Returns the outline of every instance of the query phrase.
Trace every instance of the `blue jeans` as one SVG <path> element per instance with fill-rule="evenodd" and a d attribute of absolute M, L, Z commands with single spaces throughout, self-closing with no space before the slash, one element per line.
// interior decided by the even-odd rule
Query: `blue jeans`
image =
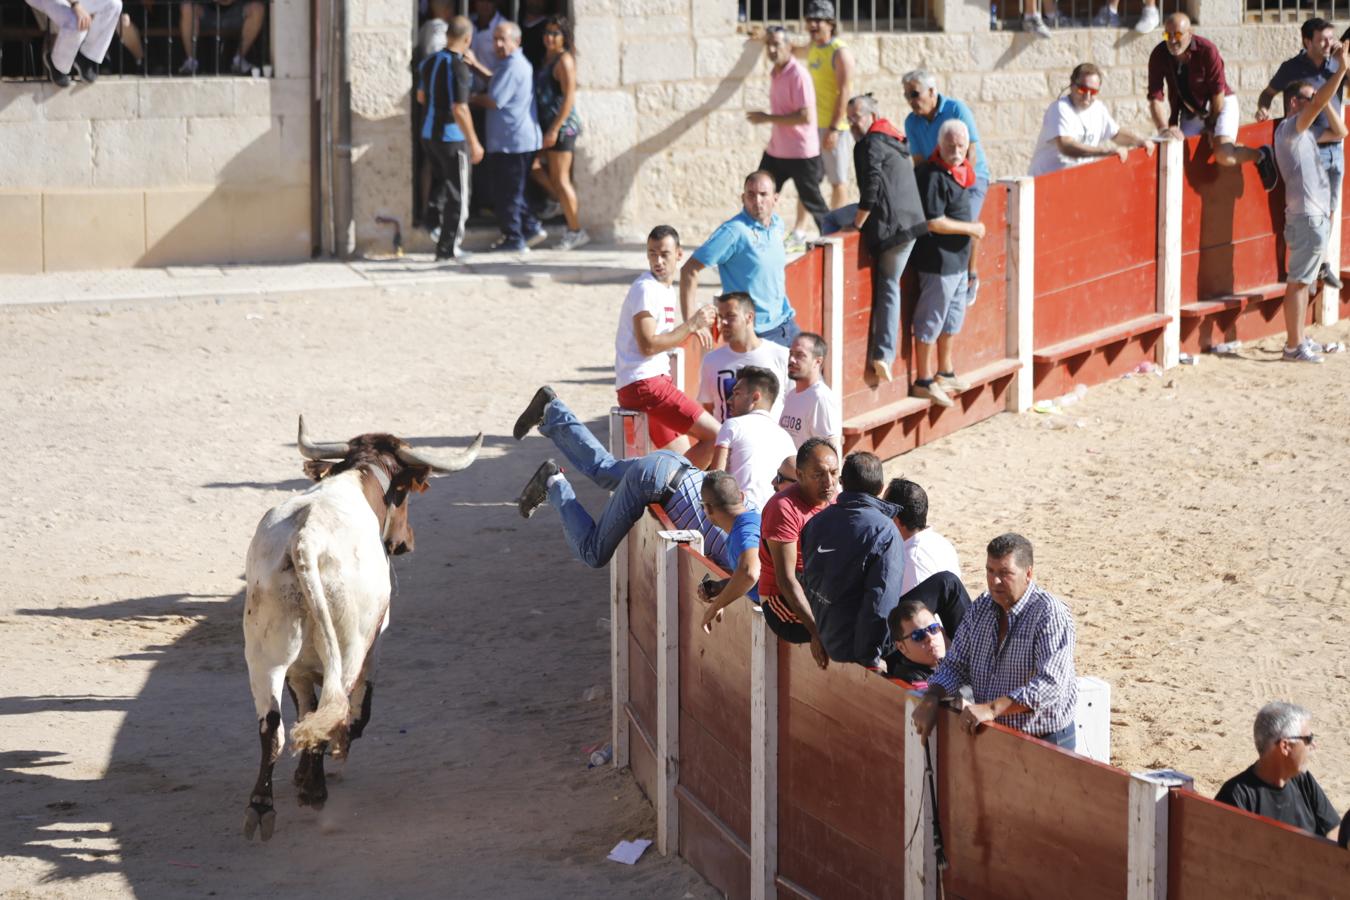
<path fill-rule="evenodd" d="M 1036 736 L 1040 739 L 1048 743 L 1070 751 L 1076 751 L 1076 723 L 1072 721 L 1059 731 Z"/>
<path fill-rule="evenodd" d="M 492 201 L 499 228 L 508 245 L 520 247 L 541 229 L 540 224 L 529 208 L 525 198 L 525 192 L 530 169 L 535 153 L 531 151 L 523 153 L 493 153 L 488 155 L 493 197 Z"/>
<path fill-rule="evenodd" d="M 548 489 L 549 502 L 559 512 L 567 539 L 577 559 L 595 569 L 607 564 L 619 544 L 642 515 L 647 505 L 661 500 L 677 471 L 690 466 L 689 461 L 677 453 L 662 450 L 634 459 L 615 459 L 562 401 L 555 399 L 546 406 L 540 432 L 552 440 L 575 470 L 585 475 L 597 485 L 613 492 L 597 522 L 584 510 L 567 479 L 558 479 Z"/>
<path fill-rule="evenodd" d="M 801 331 L 795 320 L 794 313 L 777 326 L 762 332 L 757 332 L 757 336 L 764 340 L 770 341 L 781 345 L 790 348 L 792 343 Z"/>
<path fill-rule="evenodd" d="M 899 331 L 901 307 L 900 278 L 916 241 L 912 240 L 882 252 L 875 261 L 874 288 L 869 341 L 869 359 L 880 359 L 891 365 L 895 358 Z M 856 218 L 858 204 L 850 204 L 830 212 L 825 218 L 821 234 L 827 235 L 852 225 Z"/>

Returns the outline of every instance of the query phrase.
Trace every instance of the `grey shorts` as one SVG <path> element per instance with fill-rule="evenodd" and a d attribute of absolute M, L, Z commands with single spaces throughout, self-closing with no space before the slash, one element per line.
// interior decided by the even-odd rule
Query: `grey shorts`
<path fill-rule="evenodd" d="M 839 138 L 834 150 L 825 150 L 824 141 L 830 129 L 818 128 L 821 144 L 821 159 L 826 177 L 831 185 L 847 184 L 852 158 L 853 139 L 850 131 L 838 132 Z"/>
<path fill-rule="evenodd" d="M 232 5 L 222 6 L 214 2 L 197 2 L 195 6 L 202 9 L 202 28 L 215 30 L 227 34 L 234 34 L 240 32 L 243 27 L 245 7 L 251 5 L 245 0 L 236 0 Z"/>
<path fill-rule="evenodd" d="M 912 330 L 914 338 L 922 343 L 935 343 L 941 334 L 953 335 L 959 332 L 963 324 L 966 309 L 967 271 L 945 274 L 918 272 L 919 293 L 915 309 Z"/>
<path fill-rule="evenodd" d="M 1288 252 L 1288 263 L 1286 281 L 1302 284 L 1311 284 L 1317 280 L 1317 274 L 1323 260 L 1330 231 L 1330 220 L 1322 216 L 1291 216 L 1286 220 L 1284 234 Z"/>

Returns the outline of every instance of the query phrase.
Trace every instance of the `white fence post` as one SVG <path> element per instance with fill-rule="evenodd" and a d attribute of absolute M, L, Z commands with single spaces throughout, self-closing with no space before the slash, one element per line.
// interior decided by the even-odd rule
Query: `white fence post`
<path fill-rule="evenodd" d="M 751 900 L 769 900 L 776 897 L 778 749 L 778 642 L 760 614 L 752 617 L 751 680 Z"/>
<path fill-rule="evenodd" d="M 1127 900 L 1166 900 L 1168 893 L 1168 794 L 1171 787 L 1189 786 L 1192 782 L 1189 776 L 1168 770 L 1132 773 L 1129 791 L 1129 834 L 1127 872 Z"/>
<path fill-rule="evenodd" d="M 937 865 L 934 841 L 932 804 L 927 784 L 925 747 L 913 724 L 912 716 L 922 698 L 920 694 L 912 692 L 907 695 L 905 708 L 904 773 L 904 820 L 900 850 L 904 855 L 903 897 L 907 900 L 936 900 L 940 875 Z M 928 753 L 937 756 L 937 729 L 929 734 Z"/>
<path fill-rule="evenodd" d="M 1000 179 L 1009 186 L 1007 213 L 1009 229 L 1008 242 L 1007 336 L 1006 349 L 1007 356 L 1019 360 L 1021 367 L 1012 378 L 1005 409 L 1014 412 L 1025 412 L 1032 407 L 1034 384 L 1033 352 L 1034 348 L 1035 230 L 1035 179 L 1030 177 Z"/>
<path fill-rule="evenodd" d="M 657 627 L 656 660 L 657 695 L 656 726 L 656 779 L 657 847 L 660 854 L 667 855 L 678 849 L 679 813 L 675 790 L 679 777 L 679 551 L 680 544 L 692 544 L 701 551 L 702 537 L 698 531 L 662 531 L 657 534 L 662 540 L 656 555 L 656 611 Z"/>
<path fill-rule="evenodd" d="M 1162 369 L 1178 366 L 1180 351 L 1180 314 L 1182 249 L 1181 244 L 1183 165 L 1183 142 L 1175 140 L 1158 143 L 1158 215 L 1156 261 L 1156 307 L 1158 312 L 1172 317 L 1164 329 L 1156 350 L 1156 362 Z"/>
<path fill-rule="evenodd" d="M 829 351 L 823 377 L 825 381 L 836 393 L 841 395 L 844 376 L 843 343 L 843 323 L 846 300 L 844 293 L 843 239 L 835 236 L 818 238 L 815 244 L 824 248 L 823 284 L 822 337 L 827 343 Z"/>
<path fill-rule="evenodd" d="M 612 703 L 611 730 L 612 764 L 618 769 L 629 765 L 629 732 L 626 709 L 629 699 L 629 653 L 628 586 L 629 554 L 628 540 L 626 536 L 619 544 L 610 562 L 611 693 Z M 646 434 L 645 414 L 613 406 L 609 418 L 609 450 L 616 459 L 628 457 L 625 435 L 625 421 L 632 418 L 635 433 Z"/>

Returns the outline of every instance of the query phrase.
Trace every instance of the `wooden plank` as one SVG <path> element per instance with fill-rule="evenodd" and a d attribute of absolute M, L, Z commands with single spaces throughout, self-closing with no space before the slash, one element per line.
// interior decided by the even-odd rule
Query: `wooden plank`
<path fill-rule="evenodd" d="M 843 429 L 844 435 L 856 435 L 928 410 L 933 405 L 931 401 L 921 398 L 908 397 L 903 400 L 880 407 L 868 413 L 846 420 Z M 987 384 L 1009 377 L 1021 369 L 1021 361 L 1014 359 L 1001 359 L 963 375 L 970 384 L 970 388 L 960 396 L 972 394 Z"/>
<path fill-rule="evenodd" d="M 1155 253 L 1156 263 L 1155 303 L 1157 312 L 1171 317 L 1158 346 L 1157 362 L 1164 370 L 1179 364 L 1180 346 L 1181 259 L 1181 238 L 1183 162 L 1182 145 L 1177 141 L 1168 141 L 1158 145 L 1157 178 L 1157 216 Z"/>
<path fill-rule="evenodd" d="M 1005 318 L 1005 354 L 1021 363 L 1018 375 L 1008 395 L 1007 404 L 1009 411 L 1022 412 L 1031 408 L 1034 388 L 1032 354 L 1034 346 L 1035 298 L 1035 178 L 1024 177 L 1012 181 L 1009 196 L 1007 237 L 1010 256 Z"/>
<path fill-rule="evenodd" d="M 1000 725 L 984 726 L 973 736 L 958 728 L 955 712 L 941 710 L 936 763 L 944 847 L 950 866 L 943 877 L 947 896 L 971 898 L 1032 898 L 1073 896 L 1076 900 L 1125 897 L 1127 886 L 1129 776 L 1123 771 L 1052 746 Z"/>
<path fill-rule="evenodd" d="M 1168 897 L 1172 900 L 1230 900 L 1249 897 L 1350 898 L 1350 854 L 1331 842 L 1304 833 L 1283 824 L 1230 807 L 1188 791 L 1173 790 L 1169 801 Z"/>
<path fill-rule="evenodd" d="M 937 755 L 937 732 L 930 734 L 927 749 L 912 724 L 912 717 L 921 699 L 921 694 L 909 691 L 906 698 L 905 715 L 904 782 L 904 823 L 897 850 L 904 854 L 904 900 L 936 900 L 940 880 L 934 839 L 931 795 L 927 775 L 926 760 Z"/>
<path fill-rule="evenodd" d="M 774 895 L 778 858 L 778 674 L 777 637 L 770 631 L 761 614 L 754 615 L 752 623 L 751 670 L 751 900 L 766 900 Z"/>
<path fill-rule="evenodd" d="M 629 548 L 626 536 L 619 544 L 609 566 L 611 593 L 610 615 L 611 675 L 611 730 L 612 764 L 619 769 L 629 766 L 628 729 L 624 710 L 628 703 L 629 677 Z M 624 458 L 624 418 L 633 413 L 614 406 L 609 415 L 609 450 L 617 458 Z"/>
<path fill-rule="evenodd" d="M 680 807 L 680 825 L 679 854 L 715 887 L 730 898 L 744 898 L 750 895 L 750 848 L 700 801 L 696 795 L 682 784 L 676 787 L 676 797 Z"/>
<path fill-rule="evenodd" d="M 677 847 L 679 831 L 679 807 L 674 795 L 674 790 L 679 781 L 679 691 L 680 677 L 679 654 L 679 618 L 678 543 L 662 538 L 655 549 L 657 641 L 656 646 L 656 739 L 657 743 L 656 774 L 657 850 L 665 856 Z"/>
<path fill-rule="evenodd" d="M 1169 316 L 1161 314 L 1151 314 L 1095 331 L 1079 337 L 1043 348 L 1034 352 L 1033 359 L 1036 365 L 1053 365 L 1076 356 L 1085 355 L 1108 345 L 1123 342 L 1142 334 L 1162 330 L 1170 320 Z"/>

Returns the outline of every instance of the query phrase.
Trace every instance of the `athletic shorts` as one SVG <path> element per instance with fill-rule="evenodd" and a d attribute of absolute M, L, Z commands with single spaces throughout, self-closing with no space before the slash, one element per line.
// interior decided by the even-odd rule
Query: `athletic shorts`
<path fill-rule="evenodd" d="M 831 131 L 826 128 L 818 128 L 821 144 L 821 159 L 825 175 L 831 185 L 847 184 L 852 160 L 853 137 L 848 130 L 838 132 L 839 138 L 834 150 L 827 150 L 824 144 L 826 135 Z"/>
<path fill-rule="evenodd" d="M 1290 216 L 1285 222 L 1284 235 L 1288 251 L 1287 282 L 1309 285 L 1317 280 L 1320 267 L 1323 261 L 1330 230 L 1330 220 L 1322 216 Z"/>
<path fill-rule="evenodd" d="M 203 7 L 202 22 L 203 27 L 220 31 L 229 34 L 234 34 L 241 31 L 244 22 L 245 0 L 238 0 L 229 6 L 221 6 L 213 2 L 198 2 L 196 6 Z"/>
<path fill-rule="evenodd" d="M 762 596 L 760 609 L 770 630 L 780 639 L 786 642 L 798 644 L 810 643 L 810 632 L 788 609 L 781 597 L 775 596 Z"/>
<path fill-rule="evenodd" d="M 1235 142 L 1238 132 L 1240 113 L 1237 95 L 1226 95 L 1224 101 L 1223 108 L 1216 123 L 1214 131 L 1216 137 L 1226 137 Z M 1184 113 L 1179 121 L 1183 135 L 1189 138 L 1201 134 L 1205 126 L 1205 119 L 1198 117 L 1187 117 Z"/>
<path fill-rule="evenodd" d="M 967 271 L 963 270 L 957 273 L 945 274 L 919 272 L 919 294 L 915 308 L 912 330 L 914 338 L 922 343 L 935 343 L 941 334 L 953 335 L 959 332 L 963 324 L 966 306 L 967 282 Z"/>
<path fill-rule="evenodd" d="M 617 397 L 621 407 L 646 413 L 652 449 L 664 448 L 677 438 L 687 434 L 704 411 L 698 403 L 676 387 L 670 376 L 656 376 L 627 384 L 617 390 Z"/>

